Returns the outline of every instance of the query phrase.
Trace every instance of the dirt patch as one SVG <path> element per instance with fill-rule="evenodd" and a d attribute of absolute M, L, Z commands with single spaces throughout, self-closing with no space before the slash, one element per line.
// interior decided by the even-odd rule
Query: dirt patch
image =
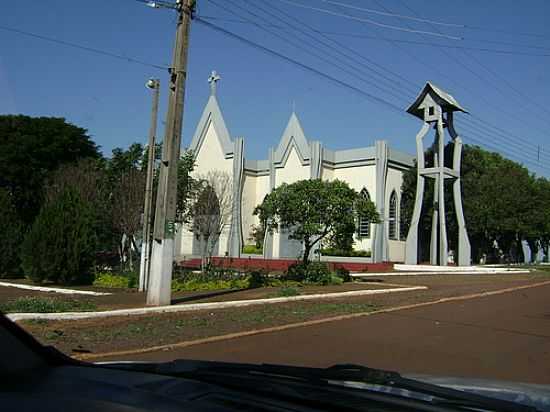
<path fill-rule="evenodd" d="M 68 354 L 83 352 L 99 353 L 140 348 L 167 344 L 225 334 L 335 316 L 343 314 L 364 312 L 391 307 L 431 301 L 442 298 L 496 290 L 531 284 L 550 279 L 547 275 L 534 273 L 526 275 L 482 275 L 478 276 L 458 275 L 440 275 L 416 277 L 385 277 L 382 282 L 377 283 L 378 287 L 396 283 L 410 285 L 427 285 L 430 289 L 401 293 L 341 298 L 322 301 L 284 303 L 261 306 L 204 311 L 189 313 L 171 313 L 130 317 L 116 317 L 70 321 L 24 321 L 20 324 L 45 344 L 54 346 Z M 238 293 L 254 293 L 252 291 L 235 292 L 232 301 Z"/>

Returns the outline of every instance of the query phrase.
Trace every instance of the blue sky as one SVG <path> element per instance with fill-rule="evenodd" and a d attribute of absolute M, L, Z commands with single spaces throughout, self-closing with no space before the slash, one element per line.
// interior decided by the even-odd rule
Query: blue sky
<path fill-rule="evenodd" d="M 256 42 L 274 49 L 402 108 L 401 112 L 394 111 L 365 97 L 195 23 L 192 30 L 184 125 L 183 144 L 188 146 L 209 93 L 207 79 L 211 70 L 216 70 L 223 76 L 218 88 L 219 101 L 232 136 L 245 136 L 246 155 L 251 158 L 266 158 L 268 146 L 276 145 L 294 106 L 308 138 L 321 140 L 331 150 L 371 145 L 375 139 L 386 139 L 393 147 L 412 153 L 420 121 L 403 112 L 415 93 L 428 79 L 451 93 L 474 116 L 458 115 L 458 129 L 467 144 L 475 139 L 505 151 L 539 174 L 550 175 L 550 144 L 547 137 L 550 124 L 550 108 L 541 104 L 550 101 L 549 57 L 490 53 L 477 50 L 445 49 L 412 43 L 391 42 L 386 39 L 433 43 L 453 46 L 512 50 L 522 53 L 550 54 L 550 27 L 546 24 L 550 11 L 550 2 L 544 0 L 483 2 L 468 0 L 441 3 L 427 0 L 339 0 L 356 6 L 424 18 L 477 28 L 448 27 L 346 10 L 319 0 L 291 0 L 292 2 L 349 14 L 406 29 L 436 32 L 465 39 L 458 40 L 389 29 L 293 6 L 280 0 L 263 1 L 255 0 L 214 1 L 223 5 L 232 4 L 237 18 L 207 0 L 198 0 L 200 16 L 262 21 L 259 17 L 247 14 L 246 9 L 262 16 L 259 6 L 276 13 L 275 7 L 291 15 L 317 30 L 366 36 L 370 38 L 328 35 L 342 44 L 336 48 L 353 59 L 318 45 L 306 49 L 325 57 L 322 61 L 253 25 L 221 20 L 211 21 Z M 145 142 L 149 125 L 150 93 L 143 85 L 150 76 L 160 77 L 162 85 L 159 136 L 165 111 L 167 75 L 164 71 L 79 50 L 0 30 L 0 113 L 21 113 L 34 116 L 59 116 L 87 129 L 107 155 L 116 146 L 124 147 L 135 141 Z M 5 2 L 0 17 L 0 25 L 104 50 L 160 65 L 168 65 L 171 56 L 176 18 L 171 10 L 153 9 L 132 0 L 28 0 Z M 286 19 L 266 28 L 294 40 L 313 41 L 285 27 L 296 22 Z M 366 70 L 364 57 L 376 63 L 378 72 L 395 81 L 389 82 Z M 498 44 L 493 42 L 517 43 L 526 47 Z M 328 63 L 345 68 L 346 73 Z M 263 15 L 269 21 L 276 22 L 271 16 Z M 533 33 L 539 36 L 529 36 L 518 33 Z M 492 126 L 481 126 L 483 120 Z M 397 80 L 396 74 L 407 80 Z M 541 157 L 537 160 L 540 145 Z"/>

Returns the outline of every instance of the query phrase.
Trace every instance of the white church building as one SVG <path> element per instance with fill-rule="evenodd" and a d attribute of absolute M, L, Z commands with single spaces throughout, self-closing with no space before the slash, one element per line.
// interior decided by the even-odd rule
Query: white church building
<path fill-rule="evenodd" d="M 277 146 L 266 150 L 265 159 L 249 159 L 244 156 L 245 140 L 241 137 L 232 137 L 225 122 L 216 93 L 216 82 L 220 79 L 214 72 L 210 79 L 211 93 L 198 124 L 189 148 L 194 152 L 196 161 L 194 175 L 205 175 L 211 171 L 222 171 L 232 176 L 233 202 L 232 216 L 219 240 L 214 255 L 241 257 L 243 245 L 248 244 L 253 226 L 259 224 L 257 217 L 253 215 L 254 208 L 261 203 L 268 193 L 282 183 L 291 183 L 305 179 L 339 179 L 346 182 L 354 189 L 373 201 L 383 221 L 378 224 L 372 224 L 368 221 L 359 219 L 355 236 L 354 249 L 370 251 L 374 262 L 392 261 L 397 262 L 404 261 L 406 235 L 400 226 L 401 188 L 404 171 L 413 166 L 414 156 L 393 149 L 383 140 L 375 140 L 368 146 L 347 150 L 333 150 L 326 147 L 319 141 L 309 138 L 303 129 L 296 113 L 292 113 Z M 289 240 L 284 232 L 279 231 L 265 237 L 263 252 L 265 258 L 296 258 L 301 254 L 302 246 L 298 241 Z M 175 251 L 176 259 L 199 255 L 199 240 L 183 226 L 178 232 Z"/>

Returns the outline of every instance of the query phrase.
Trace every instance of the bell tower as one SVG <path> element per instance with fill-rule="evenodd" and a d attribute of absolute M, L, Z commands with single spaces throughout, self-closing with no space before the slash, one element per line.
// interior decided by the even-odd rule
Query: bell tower
<path fill-rule="evenodd" d="M 418 230 L 424 194 L 425 178 L 434 179 L 434 192 L 430 248 L 430 264 L 446 266 L 448 262 L 448 243 L 445 214 L 444 187 L 445 179 L 453 179 L 453 197 L 456 214 L 458 231 L 458 258 L 455 262 L 460 266 L 467 266 L 471 264 L 471 248 L 466 229 L 462 205 L 460 172 L 461 164 L 462 140 L 455 131 L 453 121 L 454 112 L 468 113 L 453 97 L 432 84 L 428 82 L 415 101 L 406 111 L 410 114 L 419 118 L 423 121 L 423 125 L 416 137 L 417 157 L 417 184 L 414 209 L 406 242 L 405 264 L 418 264 Z M 425 163 L 423 140 L 432 126 L 435 130 L 434 155 L 434 162 L 432 167 L 427 167 Z M 444 154 L 446 128 L 454 144 L 452 168 L 445 167 Z"/>

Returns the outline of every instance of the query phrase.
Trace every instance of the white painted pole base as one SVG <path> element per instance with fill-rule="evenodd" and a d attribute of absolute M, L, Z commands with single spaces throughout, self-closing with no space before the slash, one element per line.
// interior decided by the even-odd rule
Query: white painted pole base
<path fill-rule="evenodd" d="M 154 306 L 163 306 L 170 305 L 171 301 L 171 288 L 174 248 L 174 239 L 163 239 L 162 243 L 155 241 L 152 242 L 151 264 L 150 268 L 149 283 L 147 291 L 147 305 Z"/>

